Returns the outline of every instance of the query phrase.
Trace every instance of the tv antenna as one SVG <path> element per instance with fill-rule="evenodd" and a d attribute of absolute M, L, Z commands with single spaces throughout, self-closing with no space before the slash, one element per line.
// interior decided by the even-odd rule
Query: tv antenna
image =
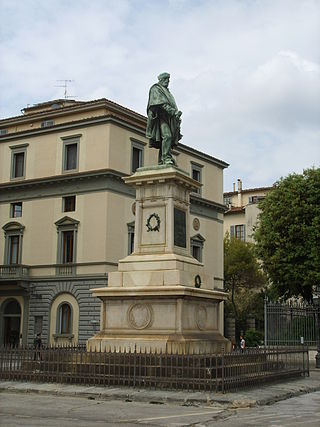
<path fill-rule="evenodd" d="M 68 83 L 74 82 L 74 80 L 67 79 L 63 79 L 61 80 L 55 80 L 58 82 L 63 82 L 63 84 L 57 85 L 54 86 L 56 87 L 60 87 L 64 88 L 64 99 L 73 98 L 75 98 L 75 96 L 73 96 L 67 95 L 68 85 Z"/>

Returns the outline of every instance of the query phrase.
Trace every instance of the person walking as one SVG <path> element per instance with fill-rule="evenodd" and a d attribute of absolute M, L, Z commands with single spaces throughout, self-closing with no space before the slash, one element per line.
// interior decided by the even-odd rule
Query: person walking
<path fill-rule="evenodd" d="M 39 333 L 36 336 L 35 340 L 34 338 L 34 349 L 35 351 L 34 356 L 34 360 L 41 360 L 41 352 L 42 344 L 41 333 Z"/>
<path fill-rule="evenodd" d="M 246 343 L 244 338 L 241 334 L 240 339 L 240 348 L 241 352 L 244 352 L 245 351 Z"/>

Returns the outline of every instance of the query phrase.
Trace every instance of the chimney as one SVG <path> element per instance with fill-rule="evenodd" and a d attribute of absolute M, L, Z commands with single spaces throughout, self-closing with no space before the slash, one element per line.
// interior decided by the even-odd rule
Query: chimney
<path fill-rule="evenodd" d="M 242 181 L 239 179 L 237 179 L 238 195 L 238 207 L 241 207 L 242 205 L 242 193 L 241 195 L 242 187 Z"/>
<path fill-rule="evenodd" d="M 233 184 L 233 192 L 237 191 L 236 190 L 236 187 L 234 182 Z"/>

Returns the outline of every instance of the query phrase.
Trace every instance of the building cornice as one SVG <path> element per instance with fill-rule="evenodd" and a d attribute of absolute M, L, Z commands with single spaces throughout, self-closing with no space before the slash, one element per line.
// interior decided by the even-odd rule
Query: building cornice
<path fill-rule="evenodd" d="M 224 204 L 222 204 L 206 199 L 200 197 L 192 194 L 190 196 L 190 200 L 193 204 L 206 207 L 209 208 L 214 208 L 217 212 L 222 213 L 226 212 L 227 208 Z"/>
<path fill-rule="evenodd" d="M 259 187 L 255 188 L 247 189 L 243 189 L 239 192 L 242 194 L 254 192 L 270 191 L 273 187 Z M 237 191 L 234 191 L 230 192 L 224 192 L 224 197 L 236 196 L 240 193 Z"/>
<path fill-rule="evenodd" d="M 47 117 L 54 118 L 77 113 L 95 110 L 102 108 L 119 113 L 128 117 L 133 118 L 141 122 L 146 123 L 146 117 L 138 113 L 112 101 L 104 98 L 91 101 L 78 101 L 73 105 L 65 106 L 61 108 L 49 110 L 40 111 L 12 117 L 0 120 L 0 127 L 11 126 L 13 125 L 32 122 L 43 119 Z M 38 104 L 38 106 L 50 104 L 50 102 Z"/>
<path fill-rule="evenodd" d="M 60 197 L 72 194 L 82 194 L 101 191 L 110 191 L 118 194 L 122 194 L 131 198 L 135 198 L 135 191 L 124 183 L 122 179 L 126 174 L 109 169 L 59 175 L 50 177 L 12 182 L 8 182 L 0 185 L 0 203 L 10 203 L 18 200 L 21 201 L 43 198 Z"/>
<path fill-rule="evenodd" d="M 11 126 L 15 124 L 19 124 L 32 122 L 48 117 L 52 118 L 71 115 L 72 114 L 104 108 L 110 111 L 102 115 L 74 121 L 70 121 L 44 128 L 40 128 L 9 133 L 0 136 L 0 143 L 5 142 L 19 140 L 26 138 L 50 134 L 56 132 L 67 131 L 84 127 L 112 123 L 136 133 L 141 137 L 145 137 L 146 121 L 146 117 L 127 108 L 106 99 L 102 99 L 93 101 L 84 102 L 54 110 L 48 110 L 41 112 L 0 120 L 0 127 Z M 222 169 L 227 168 L 229 164 L 210 155 L 197 150 L 181 143 L 176 147 L 177 151 L 187 154 L 198 159 L 215 165 Z"/>
<path fill-rule="evenodd" d="M 77 129 L 90 126 L 101 125 L 108 123 L 113 123 L 119 126 L 137 133 L 141 136 L 145 136 L 145 126 L 138 127 L 132 124 L 131 124 L 117 116 L 110 114 L 106 115 L 98 116 L 93 118 L 89 118 L 83 119 L 77 121 L 67 122 L 60 124 L 54 125 L 50 127 L 46 128 L 40 128 L 29 130 L 12 133 L 0 136 L 0 143 L 38 136 L 46 135 L 52 133 Z"/>
<path fill-rule="evenodd" d="M 179 143 L 177 147 L 178 150 L 185 153 L 204 161 L 214 164 L 219 167 L 223 169 L 228 167 L 230 165 L 229 164 L 225 162 L 207 154 L 201 152 L 195 149 L 181 143 Z"/>
<path fill-rule="evenodd" d="M 43 178 L 26 180 L 15 182 L 8 182 L 0 185 L 0 203 L 8 203 L 45 198 L 61 197 L 73 194 L 75 195 L 109 191 L 117 194 L 121 194 L 135 200 L 135 189 L 124 183 L 123 178 L 129 175 L 110 169 L 103 169 L 87 172 L 81 172 L 69 174 L 65 174 Z M 200 216 L 221 222 L 219 215 L 225 212 L 227 206 L 191 194 L 190 199 L 190 213 L 194 215 Z"/>

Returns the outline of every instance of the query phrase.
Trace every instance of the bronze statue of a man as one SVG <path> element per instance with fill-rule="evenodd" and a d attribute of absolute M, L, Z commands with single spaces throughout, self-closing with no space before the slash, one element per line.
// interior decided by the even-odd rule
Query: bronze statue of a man
<path fill-rule="evenodd" d="M 182 113 L 178 109 L 173 96 L 168 89 L 170 74 L 166 73 L 161 73 L 158 77 L 159 82 L 155 84 L 150 88 L 147 109 L 147 113 L 148 117 L 147 121 L 146 136 L 149 140 L 149 146 L 155 148 L 159 149 L 159 155 L 158 164 L 173 165 L 175 164 L 171 151 L 172 147 L 177 145 L 182 136 L 180 132 L 181 117 Z"/>

